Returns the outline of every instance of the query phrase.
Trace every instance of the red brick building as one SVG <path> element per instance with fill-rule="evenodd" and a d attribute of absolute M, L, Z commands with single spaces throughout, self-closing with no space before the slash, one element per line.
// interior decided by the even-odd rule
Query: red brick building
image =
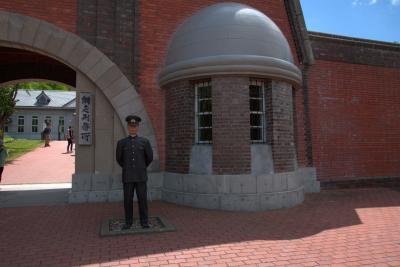
<path fill-rule="evenodd" d="M 381 183 L 386 184 L 398 183 L 400 172 L 400 47 L 396 44 L 310 32 L 306 30 L 299 1 L 236 0 L 245 6 L 238 7 L 237 16 L 246 16 L 243 23 L 259 16 L 258 22 L 271 20 L 282 34 L 284 41 L 276 42 L 277 48 L 273 47 L 274 38 L 262 53 L 290 53 L 284 60 L 286 65 L 276 65 L 282 58 L 276 55 L 274 63 L 237 64 L 241 70 L 233 70 L 233 63 L 210 62 L 206 68 L 220 64 L 224 65 L 213 73 L 196 70 L 174 78 L 165 77 L 169 58 L 178 58 L 177 63 L 193 56 L 187 50 L 175 51 L 172 46 L 186 35 L 183 29 L 197 28 L 191 24 L 197 16 L 213 14 L 203 11 L 215 4 L 225 5 L 223 1 L 211 0 L 188 1 L 184 0 L 151 0 L 94 1 L 88 0 L 36 1 L 35 5 L 21 0 L 1 1 L 0 56 L 1 83 L 30 78 L 54 80 L 76 86 L 75 71 L 79 69 L 90 78 L 96 70 L 84 67 L 97 50 L 115 65 L 103 79 L 96 77 L 92 79 L 103 91 L 120 117 L 129 111 L 117 107 L 121 100 L 113 100 L 112 87 L 120 84 L 119 80 L 107 82 L 114 72 L 121 72 L 129 82 L 124 87 L 134 86 L 132 94 L 138 94 L 145 111 L 135 109 L 148 117 L 148 135 L 153 136 L 158 161 L 152 170 L 157 173 L 162 173 L 164 188 L 159 190 L 161 199 L 196 206 L 195 200 L 176 200 L 188 198 L 192 191 L 184 191 L 185 179 L 201 179 L 189 175 L 211 175 L 217 192 L 221 177 L 238 180 L 238 185 L 226 182 L 231 188 L 222 194 L 237 193 L 240 199 L 266 196 L 258 194 L 261 186 L 256 175 L 273 173 L 286 179 L 286 187 L 276 192 L 298 192 L 291 204 L 302 202 L 303 185 L 309 191 L 318 190 L 319 185 L 313 179 L 317 178 L 323 187 L 342 185 Z M 80 54 L 64 61 L 58 55 L 66 47 L 60 44 L 59 51 L 53 53 L 51 42 L 57 44 L 57 30 L 77 34 L 76 49 Z M 28 24 L 28 17 L 40 20 L 39 27 L 46 22 L 56 30 L 47 37 L 35 35 L 32 50 L 26 42 L 17 40 L 13 32 L 22 40 Z M 243 91 L 259 86 L 260 80 L 263 84 L 263 121 L 253 123 L 251 118 L 258 118 L 250 103 L 258 97 Z M 255 41 L 250 50 L 246 45 L 246 30 L 242 30 L 234 47 L 222 46 L 220 56 L 230 49 L 249 55 L 258 49 Z M 207 130 L 207 118 L 195 112 L 196 105 L 208 98 L 212 99 L 212 132 Z M 197 192 L 196 198 L 203 194 L 212 194 L 208 204 L 219 209 L 224 201 L 218 193 Z M 215 88 L 202 99 L 198 100 L 198 88 L 208 87 Z M 301 171 L 304 182 L 297 184 L 298 174 L 293 174 L 296 186 L 289 188 L 291 174 Z M 198 43 L 212 33 L 198 31 Z M 257 140 L 269 147 L 260 149 L 255 146 Z M 208 53 L 213 53 L 220 48 L 204 42 L 211 47 Z M 254 179 L 254 191 L 244 181 Z M 287 42 L 288 50 L 282 50 L 282 42 Z M 260 38 L 252 36 L 249 40 L 262 40 L 260 33 Z M 275 29 L 273 25 L 259 31 Z M 205 51 L 205 47 L 196 47 L 197 51 Z M 98 169 L 94 163 L 89 172 Z M 96 51 L 82 48 L 95 47 Z M 257 127 L 262 127 L 262 131 L 257 133 Z M 221 208 L 231 209 L 230 204 Z M 104 151 L 113 150 L 112 145 Z"/>

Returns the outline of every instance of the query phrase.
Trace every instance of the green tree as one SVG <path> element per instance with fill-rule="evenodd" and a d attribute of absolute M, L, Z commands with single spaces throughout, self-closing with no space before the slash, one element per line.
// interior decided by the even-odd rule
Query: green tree
<path fill-rule="evenodd" d="M 0 87 L 0 139 L 3 140 L 4 136 L 4 127 L 5 125 L 8 121 L 10 117 L 14 112 L 16 101 L 15 99 L 17 94 L 17 90 L 19 86 L 19 84 L 15 84 L 15 85 L 6 86 L 4 87 Z"/>
<path fill-rule="evenodd" d="M 23 83 L 19 84 L 19 89 L 44 90 L 58 90 L 69 91 L 70 89 L 68 86 L 60 84 L 48 82 L 25 82 L 27 83 Z"/>

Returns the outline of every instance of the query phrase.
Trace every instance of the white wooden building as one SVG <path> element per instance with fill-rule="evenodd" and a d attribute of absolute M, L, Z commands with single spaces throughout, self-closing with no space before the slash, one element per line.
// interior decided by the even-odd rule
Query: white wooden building
<path fill-rule="evenodd" d="M 16 108 L 14 114 L 11 116 L 10 121 L 5 128 L 6 135 L 16 138 L 31 139 L 41 139 L 41 133 L 46 125 L 46 121 L 51 123 L 51 140 L 63 140 L 66 130 L 70 126 L 75 127 L 76 92 L 72 91 L 34 90 L 29 90 L 19 89 L 16 98 L 17 99 Z"/>

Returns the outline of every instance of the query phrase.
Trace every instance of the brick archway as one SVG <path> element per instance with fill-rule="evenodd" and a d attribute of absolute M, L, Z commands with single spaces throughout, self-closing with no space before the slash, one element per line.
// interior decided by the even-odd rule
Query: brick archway
<path fill-rule="evenodd" d="M 76 35 L 61 28 L 42 20 L 18 14 L 8 12 L 0 11 L 0 46 L 17 48 L 28 50 L 51 57 L 67 65 L 76 71 L 84 75 L 99 88 L 109 101 L 123 125 L 124 119 L 128 114 L 137 114 L 142 117 L 142 121 L 141 134 L 149 138 L 154 147 L 155 157 L 159 158 L 155 135 L 151 122 L 142 100 L 135 88 L 120 70 L 118 66 L 114 63 L 104 54 L 95 47 Z"/>

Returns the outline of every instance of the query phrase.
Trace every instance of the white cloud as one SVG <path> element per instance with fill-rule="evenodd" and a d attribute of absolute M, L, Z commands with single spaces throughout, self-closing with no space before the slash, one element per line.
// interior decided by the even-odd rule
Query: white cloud
<path fill-rule="evenodd" d="M 378 3 L 378 0 L 353 0 L 352 3 L 353 6 L 359 6 L 366 5 L 370 6 L 374 5 Z M 389 1 L 391 5 L 396 6 L 400 6 L 400 0 L 388 0 L 388 3 Z"/>
<path fill-rule="evenodd" d="M 396 6 L 400 5 L 400 0 L 390 0 L 391 4 L 395 6 Z"/>
<path fill-rule="evenodd" d="M 362 5 L 372 5 L 376 4 L 378 0 L 353 0 L 352 4 L 353 6 Z M 400 0 L 390 0 L 393 1 L 400 1 Z"/>

